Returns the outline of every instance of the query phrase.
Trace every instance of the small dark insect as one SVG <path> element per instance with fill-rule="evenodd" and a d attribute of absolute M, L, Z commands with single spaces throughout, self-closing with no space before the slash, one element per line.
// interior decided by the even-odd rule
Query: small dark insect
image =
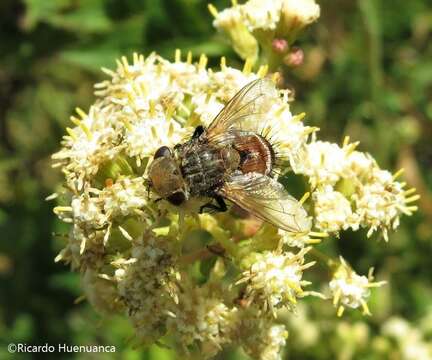
<path fill-rule="evenodd" d="M 252 81 L 240 90 L 225 106 L 207 128 L 198 125 L 189 141 L 176 145 L 173 149 L 163 146 L 156 151 L 154 159 L 149 168 L 149 181 L 151 189 L 162 198 L 179 207 L 191 199 L 208 199 L 213 200 L 202 205 L 200 210 L 226 211 L 227 207 L 224 199 L 227 199 L 259 218 L 287 231 L 295 233 L 308 233 L 311 227 L 311 222 L 301 204 L 294 198 L 288 194 L 281 184 L 271 177 L 275 162 L 275 152 L 272 145 L 262 136 L 258 134 L 257 128 L 264 118 L 278 92 L 271 80 L 265 78 Z"/>

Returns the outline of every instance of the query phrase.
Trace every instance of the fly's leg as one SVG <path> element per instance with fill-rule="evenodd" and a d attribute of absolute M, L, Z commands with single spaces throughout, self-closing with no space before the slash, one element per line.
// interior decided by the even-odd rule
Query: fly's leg
<path fill-rule="evenodd" d="M 223 198 L 219 195 L 215 195 L 214 197 L 215 201 L 216 199 L 217 205 L 210 203 L 210 202 L 201 206 L 200 209 L 199 213 L 203 213 L 205 209 L 208 209 L 215 212 L 223 212 L 227 211 L 227 206 Z"/>
<path fill-rule="evenodd" d="M 204 131 L 204 127 L 201 125 L 200 125 L 196 127 L 192 136 L 192 139 L 195 139 L 199 137 Z"/>

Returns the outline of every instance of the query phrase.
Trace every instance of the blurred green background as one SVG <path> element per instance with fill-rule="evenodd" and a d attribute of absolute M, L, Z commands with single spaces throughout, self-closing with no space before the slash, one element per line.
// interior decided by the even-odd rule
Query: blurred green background
<path fill-rule="evenodd" d="M 128 321 L 123 317 L 102 318 L 85 302 L 73 304 L 80 295 L 79 277 L 65 266 L 52 262 L 63 243 L 62 235 L 68 230 L 52 213 L 53 204 L 44 201 L 61 180 L 61 175 L 50 167 L 50 155 L 57 150 L 69 118 L 76 106 L 85 109 L 95 101 L 92 84 L 104 78 L 99 67 L 114 67 L 114 58 L 137 51 L 147 54 L 153 50 L 172 60 L 175 47 L 198 56 L 202 51 L 210 57 L 210 67 L 218 64 L 220 55 L 227 55 L 230 66 L 242 65 L 223 38 L 212 27 L 205 0 L 1 0 L 0 5 L 0 346 L 0 359 L 8 358 L 6 347 L 9 342 L 35 344 L 51 343 L 116 345 L 117 351 L 111 358 L 138 359 L 174 359 L 174 353 L 156 347 L 135 350 L 128 347 L 128 339 L 133 333 Z M 422 327 L 426 341 L 432 341 L 432 269 L 431 264 L 432 240 L 432 7 L 429 0 L 325 0 L 320 1 L 322 16 L 296 43 L 305 51 L 305 64 L 289 73 L 288 83 L 296 92 L 293 112 L 307 111 L 307 123 L 321 127 L 320 139 L 340 142 L 345 134 L 361 141 L 360 150 L 371 152 L 382 167 L 394 171 L 401 167 L 406 169 L 404 179 L 421 194 L 420 211 L 411 218 L 404 217 L 398 232 L 392 233 L 388 244 L 365 238 L 364 234 L 342 234 L 341 239 L 328 245 L 344 255 L 359 273 L 365 273 L 369 266 L 375 266 L 380 274 L 390 280 L 390 285 L 377 292 L 371 302 L 372 318 L 363 319 L 357 312 L 347 312 L 343 321 L 368 323 L 370 338 L 379 330 L 379 324 L 394 315 L 404 317 L 414 326 L 429 318 L 429 323 Z M 324 309 L 319 301 L 309 300 L 309 317 L 329 326 L 316 325 L 322 335 L 313 347 L 301 347 L 295 333 L 289 338 L 285 357 L 292 359 L 377 359 L 365 345 L 341 356 L 336 329 L 338 322 L 330 305 Z M 109 354 L 40 354 L 39 357 L 92 359 L 109 358 Z M 227 350 L 219 358 L 243 359 L 239 352 Z M 212 1 L 220 9 L 229 6 L 228 0 Z M 23 354 L 12 358 L 33 359 L 32 354 Z"/>

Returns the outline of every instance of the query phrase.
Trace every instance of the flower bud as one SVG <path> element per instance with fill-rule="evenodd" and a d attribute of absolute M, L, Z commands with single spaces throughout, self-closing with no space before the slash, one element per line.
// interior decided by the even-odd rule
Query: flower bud
<path fill-rule="evenodd" d="M 296 67 L 302 65 L 302 64 L 304 60 L 304 53 L 302 49 L 297 47 L 293 47 L 289 53 L 284 57 L 283 61 L 285 65 L 292 67 Z"/>
<path fill-rule="evenodd" d="M 282 54 L 286 53 L 286 52 L 288 49 L 288 43 L 285 39 L 281 39 L 277 38 L 272 40 L 272 48 L 275 53 Z"/>

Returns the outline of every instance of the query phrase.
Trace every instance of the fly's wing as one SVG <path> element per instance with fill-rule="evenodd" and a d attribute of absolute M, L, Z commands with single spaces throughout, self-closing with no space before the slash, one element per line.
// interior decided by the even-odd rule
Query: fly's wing
<path fill-rule="evenodd" d="M 278 92 L 273 82 L 267 77 L 262 79 L 257 79 L 249 83 L 245 86 L 231 99 L 210 124 L 206 131 L 206 139 L 210 142 L 221 145 L 229 143 L 235 136 L 235 130 L 246 130 L 256 132 L 260 124 L 264 119 L 274 101 L 278 96 Z"/>
<path fill-rule="evenodd" d="M 221 195 L 228 199 L 259 218 L 287 231 L 298 234 L 303 233 L 308 233 L 311 228 L 311 220 L 302 206 L 296 199 L 287 193 L 282 184 L 267 176 L 257 173 L 251 173 L 243 174 L 237 173 L 229 178 L 221 190 Z"/>

